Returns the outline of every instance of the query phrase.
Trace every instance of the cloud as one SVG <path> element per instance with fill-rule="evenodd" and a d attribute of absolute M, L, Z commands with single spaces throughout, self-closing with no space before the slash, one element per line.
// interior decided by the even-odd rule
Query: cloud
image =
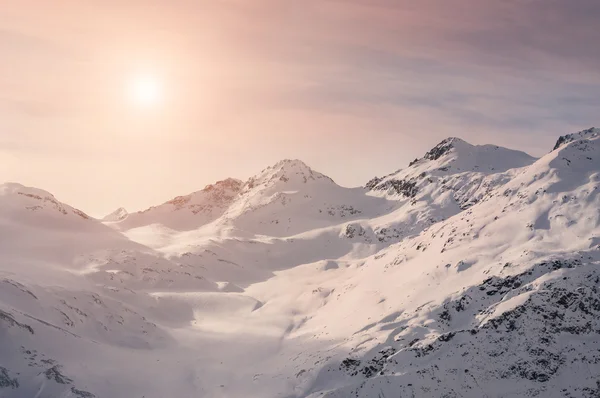
<path fill-rule="evenodd" d="M 447 135 L 457 135 L 475 143 L 489 142 L 526 149 L 537 155 L 546 152 L 559 134 L 597 124 L 600 86 L 600 28 L 600 3 L 596 0 L 221 0 L 206 1 L 182 0 L 81 1 L 77 0 L 24 0 L 1 7 L 0 49 L 6 62 L 0 63 L 0 149 L 20 155 L 32 176 L 45 173 L 43 159 L 61 159 L 62 165 L 101 174 L 98 164 L 107 164 L 106 182 L 116 174 L 109 167 L 119 157 L 129 157 L 136 167 L 125 170 L 120 179 L 143 180 L 142 172 L 158 168 L 156 159 L 176 159 L 159 170 L 170 184 L 204 184 L 230 175 L 244 177 L 248 169 L 279 157 L 301 157 L 344 184 L 360 184 L 372 174 L 385 174 L 421 154 Z M 123 99 L 122 91 L 129 75 L 148 66 L 165 80 L 165 108 L 140 116 Z M 346 156 L 360 157 L 369 168 L 344 164 Z M 218 167 L 212 167 L 220 158 L 227 159 Z M 122 203 L 106 203 L 108 207 L 119 207 Z M 179 161 L 187 167 L 176 169 Z"/>

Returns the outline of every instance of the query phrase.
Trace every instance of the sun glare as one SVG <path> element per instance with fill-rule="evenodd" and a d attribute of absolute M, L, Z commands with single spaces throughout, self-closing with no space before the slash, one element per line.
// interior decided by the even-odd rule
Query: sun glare
<path fill-rule="evenodd" d="M 152 76 L 137 76 L 132 81 L 130 87 L 130 95 L 131 99 L 136 105 L 145 107 L 154 106 L 159 102 L 160 102 L 162 94 L 160 85 L 157 79 Z"/>

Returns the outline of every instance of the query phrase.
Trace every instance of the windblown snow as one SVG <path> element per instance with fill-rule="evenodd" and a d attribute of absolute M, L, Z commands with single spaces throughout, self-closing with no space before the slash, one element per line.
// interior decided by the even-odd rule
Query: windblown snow
<path fill-rule="evenodd" d="M 156 398 L 177 397 L 285 398 L 480 397 L 600 397 L 600 129 L 590 129 L 560 137 L 552 151 L 538 160 L 522 152 L 491 145 L 474 146 L 458 138 L 448 138 L 405 168 L 367 182 L 365 187 L 345 188 L 298 160 L 283 160 L 245 181 L 226 179 L 142 212 L 130 213 L 121 208 L 99 221 L 58 200 L 48 192 L 8 182 L 0 187 L 0 397 Z"/>

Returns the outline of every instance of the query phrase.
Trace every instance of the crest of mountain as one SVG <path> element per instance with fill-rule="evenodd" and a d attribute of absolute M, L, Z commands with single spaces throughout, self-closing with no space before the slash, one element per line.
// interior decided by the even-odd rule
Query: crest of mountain
<path fill-rule="evenodd" d="M 244 185 L 243 192 L 246 193 L 255 190 L 259 190 L 268 189 L 273 191 L 282 190 L 293 188 L 299 188 L 306 184 L 322 183 L 327 184 L 334 184 L 332 179 L 320 173 L 313 170 L 301 160 L 295 159 L 284 159 L 271 166 L 263 170 L 258 174 L 250 178 Z"/>
<path fill-rule="evenodd" d="M 42 219 L 53 219 L 60 220 L 52 226 L 54 226 L 75 221 L 90 220 L 89 216 L 80 210 L 76 209 L 57 200 L 53 195 L 46 191 L 36 188 L 26 187 L 17 183 L 5 183 L 0 186 L 0 206 L 6 216 L 22 217 L 27 213 L 31 214 L 28 219 L 36 218 L 38 222 Z"/>
<path fill-rule="evenodd" d="M 229 178 L 207 186 L 201 190 L 185 196 L 179 196 L 162 204 L 140 212 L 132 213 L 112 224 L 120 230 L 126 230 L 156 224 L 178 231 L 183 231 L 198 228 L 215 220 L 223 214 L 239 194 L 244 182 L 233 178 Z"/>
<path fill-rule="evenodd" d="M 239 196 L 224 215 L 222 221 L 244 231 L 274 236 L 290 236 L 313 229 L 330 226 L 354 219 L 374 216 L 379 213 L 387 201 L 365 195 L 361 188 L 347 188 L 339 186 L 330 178 L 312 169 L 300 160 L 282 160 L 248 180 L 242 189 Z"/>
<path fill-rule="evenodd" d="M 407 237 L 416 235 L 431 225 L 454 215 L 489 197 L 491 192 L 511 180 L 519 169 L 533 163 L 536 159 L 525 153 L 493 145 L 472 145 L 457 137 L 451 137 L 444 140 L 429 151 L 421 159 L 415 159 L 408 167 L 381 178 L 374 178 L 366 184 L 367 194 L 398 201 L 398 208 L 385 217 L 375 220 L 376 224 L 371 223 L 378 238 L 388 242 L 398 241 Z"/>
<path fill-rule="evenodd" d="M 116 222 L 124 220 L 129 214 L 126 209 L 122 207 L 109 214 L 102 219 L 103 222 Z"/>
<path fill-rule="evenodd" d="M 420 159 L 416 159 L 410 163 L 408 168 L 400 170 L 385 177 L 372 179 L 366 184 L 366 188 L 372 191 L 383 191 L 392 195 L 400 195 L 406 197 L 414 197 L 418 191 L 417 186 L 417 179 L 427 176 L 446 176 L 471 173 L 481 176 L 504 172 L 510 169 L 518 168 L 532 164 L 537 159 L 525 153 L 493 145 L 472 145 L 459 138 L 451 137 L 441 142 L 429 151 Z"/>
<path fill-rule="evenodd" d="M 0 185 L 0 249 L 4 260 L 19 263 L 24 261 L 48 263 L 78 269 L 76 258 L 79 254 L 108 250 L 139 248 L 139 245 L 129 240 L 121 234 L 82 212 L 60 201 L 47 191 L 12 183 Z"/>
<path fill-rule="evenodd" d="M 575 140 L 584 139 L 591 139 L 597 137 L 600 133 L 600 129 L 592 127 L 592 128 L 587 129 L 576 133 L 568 134 L 564 136 L 560 136 L 555 145 L 553 151 Z"/>
<path fill-rule="evenodd" d="M 241 190 L 239 199 L 229 215 L 234 216 L 236 212 L 242 213 L 265 205 L 285 193 L 296 193 L 304 191 L 312 191 L 337 187 L 333 180 L 326 176 L 313 170 L 303 162 L 299 160 L 291 160 L 287 159 L 278 162 L 274 165 L 266 168 L 256 175 L 250 178 L 243 186 Z"/>

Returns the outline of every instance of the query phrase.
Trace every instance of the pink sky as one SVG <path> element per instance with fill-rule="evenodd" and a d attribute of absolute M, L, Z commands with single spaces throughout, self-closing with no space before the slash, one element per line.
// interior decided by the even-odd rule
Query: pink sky
<path fill-rule="evenodd" d="M 558 135 L 597 124 L 600 95 L 600 31 L 597 27 L 600 5 L 596 0 L 488 0 L 307 0 L 302 2 L 282 0 L 132 0 L 128 1 L 32 0 L 7 0 L 0 6 L 0 178 L 50 190 L 60 199 L 97 216 L 122 206 L 135 211 L 202 188 L 215 180 L 230 177 L 246 178 L 282 158 L 299 158 L 343 185 L 361 185 L 371 177 L 397 170 L 447 136 L 459 136 L 473 143 L 496 143 L 539 155 L 549 150 Z M 126 96 L 131 80 L 141 74 L 154 75 L 164 89 L 164 97 L 158 107 L 139 108 Z"/>

